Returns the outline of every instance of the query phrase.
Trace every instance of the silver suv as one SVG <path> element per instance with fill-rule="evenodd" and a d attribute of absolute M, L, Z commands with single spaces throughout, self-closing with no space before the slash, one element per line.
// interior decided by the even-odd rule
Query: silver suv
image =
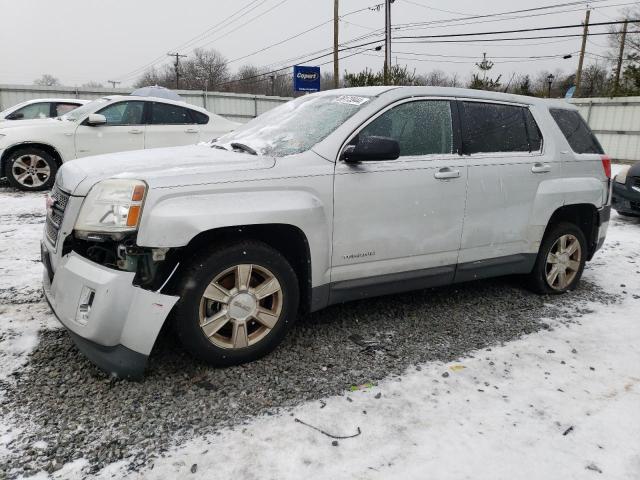
<path fill-rule="evenodd" d="M 610 161 L 575 108 L 566 103 L 498 93 L 431 87 L 371 87 L 329 91 L 302 97 L 276 108 L 211 144 L 115 154 L 67 163 L 60 170 L 50 197 L 42 247 L 45 297 L 80 349 L 98 366 L 121 377 L 140 377 L 159 332 L 168 318 L 185 348 L 196 357 L 215 365 L 232 365 L 253 360 L 275 349 L 300 314 L 349 300 L 511 274 L 526 274 L 534 291 L 554 295 L 575 288 L 586 263 L 604 242 L 610 211 Z"/>

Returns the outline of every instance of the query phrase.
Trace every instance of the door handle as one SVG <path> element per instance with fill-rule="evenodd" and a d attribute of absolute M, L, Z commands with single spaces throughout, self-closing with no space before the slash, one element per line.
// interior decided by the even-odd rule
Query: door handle
<path fill-rule="evenodd" d="M 128 133 L 133 134 L 142 134 L 143 132 L 143 130 L 139 129 L 132 129 L 128 131 Z"/>
<path fill-rule="evenodd" d="M 531 169 L 532 173 L 547 173 L 551 171 L 551 166 L 548 164 L 536 163 Z"/>
<path fill-rule="evenodd" d="M 439 170 L 434 174 L 434 178 L 439 179 L 450 179 L 459 178 L 460 176 L 460 171 L 458 170 L 454 170 L 448 167 L 444 167 Z"/>
<path fill-rule="evenodd" d="M 199 130 L 190 128 L 185 130 L 185 133 L 198 133 L 198 131 Z"/>

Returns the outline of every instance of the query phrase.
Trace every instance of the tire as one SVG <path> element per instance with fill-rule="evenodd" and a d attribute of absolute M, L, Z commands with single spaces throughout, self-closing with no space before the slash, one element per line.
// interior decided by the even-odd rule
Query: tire
<path fill-rule="evenodd" d="M 181 277 L 178 287 L 180 299 L 176 305 L 174 320 L 175 331 L 184 348 L 198 359 L 215 366 L 229 366 L 253 361 L 271 352 L 280 344 L 295 321 L 298 313 L 299 295 L 298 279 L 292 267 L 280 253 L 267 245 L 256 241 L 244 241 L 201 252 L 193 258 Z M 275 291 L 259 300 L 263 294 Z M 248 265 L 252 267 L 247 276 Z M 247 282 L 239 278 L 250 278 Z"/>
<path fill-rule="evenodd" d="M 28 147 L 21 148 L 11 153 L 6 160 L 5 174 L 10 185 L 20 190 L 27 191 L 39 191 L 51 188 L 55 180 L 58 165 L 54 157 L 42 150 L 35 148 Z"/>
<path fill-rule="evenodd" d="M 571 223 L 562 222 L 550 227 L 544 237 L 533 270 L 529 276 L 529 286 L 536 292 L 542 294 L 561 294 L 576 288 L 582 275 L 588 254 L 586 237 L 580 228 Z M 564 253 L 562 247 L 563 237 L 566 248 Z M 577 246 L 573 253 L 570 253 L 576 241 Z M 552 272 L 555 267 L 559 273 L 556 275 Z M 564 282 L 562 273 L 564 269 Z"/>

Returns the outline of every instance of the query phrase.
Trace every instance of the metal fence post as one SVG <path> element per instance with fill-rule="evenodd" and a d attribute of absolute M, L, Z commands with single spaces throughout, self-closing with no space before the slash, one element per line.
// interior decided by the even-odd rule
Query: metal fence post
<path fill-rule="evenodd" d="M 258 115 L 258 100 L 257 96 L 255 96 L 253 97 L 254 101 L 254 117 L 255 119 Z"/>

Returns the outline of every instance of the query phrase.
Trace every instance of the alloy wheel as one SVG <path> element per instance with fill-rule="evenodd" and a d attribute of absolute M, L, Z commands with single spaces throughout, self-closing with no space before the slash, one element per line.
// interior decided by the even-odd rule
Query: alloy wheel
<path fill-rule="evenodd" d="M 283 292 L 279 282 L 273 273 L 266 268 L 255 264 L 240 264 L 224 270 L 211 281 L 204 292 L 200 302 L 199 315 L 200 328 L 210 342 L 219 347 L 229 349 L 237 349 L 254 345 L 264 338 L 275 326 L 280 318 L 283 302 Z"/>
<path fill-rule="evenodd" d="M 33 188 L 40 187 L 48 181 L 51 175 L 51 168 L 45 159 L 35 154 L 26 154 L 19 157 L 12 163 L 12 175 L 19 184 L 27 188 Z"/>
<path fill-rule="evenodd" d="M 559 237 L 552 246 L 547 256 L 545 270 L 548 285 L 555 290 L 563 290 L 570 286 L 580 270 L 582 255 L 581 246 L 579 240 L 573 234 L 566 234 Z"/>

